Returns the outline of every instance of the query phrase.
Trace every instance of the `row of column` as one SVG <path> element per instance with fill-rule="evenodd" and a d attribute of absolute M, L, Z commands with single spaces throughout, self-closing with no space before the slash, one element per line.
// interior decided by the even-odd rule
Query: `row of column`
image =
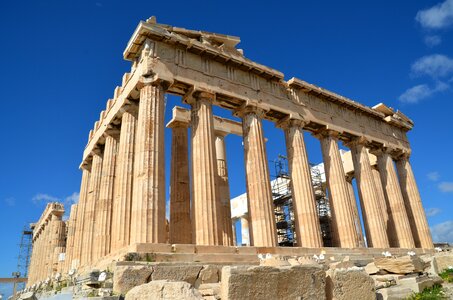
<path fill-rule="evenodd" d="M 43 224 L 40 224 L 41 228 L 37 228 L 37 234 L 34 235 L 33 240 L 33 249 L 28 272 L 28 278 L 27 285 L 29 286 L 39 281 L 43 281 L 58 273 L 64 272 L 64 261 L 60 254 L 65 253 L 66 237 L 66 230 L 65 223 L 62 219 L 61 215 L 51 215 L 50 220 L 45 220 Z"/>

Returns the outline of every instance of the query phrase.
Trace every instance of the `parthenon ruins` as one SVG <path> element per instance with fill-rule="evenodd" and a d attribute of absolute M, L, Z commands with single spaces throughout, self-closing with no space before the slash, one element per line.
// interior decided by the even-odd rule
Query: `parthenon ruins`
<path fill-rule="evenodd" d="M 277 234 L 262 120 L 272 121 L 285 135 L 293 201 L 297 247 L 293 247 L 293 252 L 324 248 L 303 132 L 309 132 L 320 141 L 327 183 L 331 213 L 333 246 L 337 248 L 357 249 L 364 246 L 362 236 L 366 236 L 367 247 L 381 249 L 396 248 L 420 251 L 434 247 L 410 161 L 411 150 L 406 133 L 413 128 L 413 122 L 401 112 L 392 109 L 381 103 L 371 108 L 294 77 L 286 81 L 281 72 L 247 59 L 237 47 L 239 37 L 185 29 L 157 23 L 154 17 L 139 23 L 127 45 L 123 55 L 132 65 L 130 73 L 124 74 L 121 86 L 117 87 L 90 132 L 80 167 L 82 174 L 79 202 L 71 208 L 66 240 L 60 238 L 66 224 L 61 220 L 62 208 L 57 204 L 49 205 L 34 230 L 33 249 L 28 287 L 57 273 L 79 272 L 97 267 L 106 261 L 118 259 L 120 254 L 145 252 L 192 253 L 242 253 L 242 248 L 259 253 L 284 251 L 277 248 Z M 227 134 L 242 135 L 247 194 L 250 247 L 237 247 L 232 226 L 225 140 Z M 166 107 L 166 93 L 180 96 L 191 109 Z M 213 116 L 213 105 L 230 110 L 241 122 Z M 363 234 L 351 181 L 356 180 L 364 229 Z M 171 152 L 171 182 L 165 183 L 165 154 Z M 339 141 L 350 149 L 350 164 L 343 163 L 339 150 Z M 164 133 L 166 126 L 172 129 L 172 148 L 165 150 Z M 166 188 L 170 184 L 169 219 L 166 223 Z M 164 120 L 165 109 L 173 109 L 173 119 L 166 125 Z M 65 253 L 61 259 L 57 253 Z"/>

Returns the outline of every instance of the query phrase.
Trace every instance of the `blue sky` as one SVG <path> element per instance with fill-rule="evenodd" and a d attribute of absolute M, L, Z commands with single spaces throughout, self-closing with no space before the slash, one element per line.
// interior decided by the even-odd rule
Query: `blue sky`
<path fill-rule="evenodd" d="M 0 1 L 0 35 L 3 40 L 0 52 L 2 115 L 0 119 L 2 170 L 0 174 L 0 276 L 9 276 L 15 269 L 21 230 L 27 224 L 38 219 L 47 200 L 59 200 L 69 204 L 77 200 L 81 174 L 78 167 L 89 132 L 115 87 L 121 84 L 122 74 L 130 69 L 130 64 L 122 59 L 122 51 L 139 21 L 156 14 L 158 23 L 241 36 L 241 47 L 248 58 L 282 71 L 287 79 L 295 76 L 370 106 L 382 102 L 402 111 L 415 121 L 415 128 L 408 134 L 413 148 L 412 163 L 435 240 L 453 241 L 453 191 L 451 114 L 453 109 L 453 1 L 302 1 L 287 2 L 265 1 L 172 1 L 169 5 L 164 1 L 28 1 Z M 237 137 L 227 137 L 227 153 L 230 172 L 232 197 L 242 193 L 245 188 L 241 140 Z M 269 161 L 285 153 L 283 133 L 268 122 L 264 122 Z M 319 142 L 307 134 L 307 143 L 310 162 L 321 162 Z M 168 96 L 167 119 L 172 106 L 179 103 L 179 98 Z M 229 112 L 216 109 L 217 115 L 232 116 Z M 166 144 L 169 152 L 170 132 L 166 132 Z"/>

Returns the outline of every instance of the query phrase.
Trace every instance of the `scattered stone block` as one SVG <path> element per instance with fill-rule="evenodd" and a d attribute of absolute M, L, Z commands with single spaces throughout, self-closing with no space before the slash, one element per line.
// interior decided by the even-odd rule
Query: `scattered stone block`
<path fill-rule="evenodd" d="M 203 266 L 201 265 L 176 265 L 174 266 L 156 265 L 152 274 L 151 277 L 153 281 L 158 280 L 184 281 L 194 285 Z"/>
<path fill-rule="evenodd" d="M 326 281 L 326 295 L 327 299 L 343 300 L 360 299 L 360 300 L 375 299 L 375 285 L 373 279 L 363 270 L 355 269 L 344 270 L 336 269 L 334 270 L 328 270 L 326 273 L 327 276 Z"/>
<path fill-rule="evenodd" d="M 205 265 L 201 270 L 195 283 L 195 287 L 197 288 L 202 284 L 213 283 L 217 283 L 221 280 L 219 275 L 220 271 L 220 267 L 219 266 L 211 265 Z"/>
<path fill-rule="evenodd" d="M 35 296 L 34 292 L 27 292 L 22 294 L 21 294 L 19 298 L 19 299 L 24 300 L 37 300 L 36 296 Z"/>
<path fill-rule="evenodd" d="M 168 300 L 173 299 L 198 300 L 202 300 L 203 298 L 199 292 L 195 289 L 189 283 L 185 282 L 178 281 L 156 280 L 148 283 L 137 286 L 130 290 L 125 296 L 125 300 Z"/>
<path fill-rule="evenodd" d="M 435 280 L 434 279 L 427 276 L 411 276 L 403 278 L 397 280 L 397 284 L 402 288 L 408 288 L 412 291 L 416 293 L 422 292 L 425 288 L 429 288 L 433 286 L 435 284 Z"/>
<path fill-rule="evenodd" d="M 453 266 L 453 253 L 439 253 L 434 256 L 433 263 L 436 273 L 439 273 L 446 269 L 450 266 Z"/>
<path fill-rule="evenodd" d="M 398 286 L 394 286 L 394 287 L 385 288 L 377 290 L 376 293 L 376 299 L 379 300 L 398 300 L 405 299 L 412 294 L 412 290 L 408 288 L 402 288 Z"/>
<path fill-rule="evenodd" d="M 380 269 L 376 267 L 377 266 L 373 263 L 375 262 L 370 262 L 372 263 L 367 264 L 364 269 L 366 273 L 370 275 L 372 274 L 376 274 L 378 273 Z"/>
<path fill-rule="evenodd" d="M 261 300 L 288 299 L 325 299 L 325 273 L 319 265 L 303 265 L 299 266 L 284 267 L 256 266 L 252 267 L 244 266 L 227 266 L 222 268 L 221 295 L 221 299 L 226 300 L 247 299 L 252 300 L 257 299 Z"/>
<path fill-rule="evenodd" d="M 268 266 L 275 267 L 286 266 L 290 266 L 290 263 L 286 260 L 278 258 L 272 257 L 270 258 L 266 258 L 260 261 L 260 266 Z"/>
<path fill-rule="evenodd" d="M 375 258 L 374 261 L 375 266 L 380 269 L 391 273 L 400 274 L 407 274 L 417 272 L 423 272 L 424 268 L 424 264 L 423 260 L 418 257 L 414 256 L 401 256 L 403 257 L 391 258 Z"/>
<path fill-rule="evenodd" d="M 136 286 L 141 285 L 150 281 L 151 274 L 153 273 L 153 267 L 146 265 L 138 265 L 134 266 L 117 266 L 114 273 L 113 280 L 113 289 L 114 293 L 121 294 L 125 294 L 131 289 Z"/>

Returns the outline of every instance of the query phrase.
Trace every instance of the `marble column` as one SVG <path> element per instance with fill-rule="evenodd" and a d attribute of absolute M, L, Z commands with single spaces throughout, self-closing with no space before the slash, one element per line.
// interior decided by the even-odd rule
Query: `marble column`
<path fill-rule="evenodd" d="M 64 265 L 64 270 L 62 270 L 66 273 L 71 269 L 71 265 L 73 257 L 74 249 L 74 243 L 75 227 L 77 220 L 77 209 L 78 205 L 76 204 L 72 204 L 74 205 L 71 205 L 70 213 L 68 223 L 67 239 L 66 246 L 65 260 Z"/>
<path fill-rule="evenodd" d="M 320 227 L 312 181 L 310 166 L 308 160 L 303 133 L 304 122 L 300 120 L 289 120 L 285 119 L 277 125 L 284 129 L 285 134 L 288 162 L 289 171 L 291 178 L 291 186 L 292 198 L 295 220 L 295 230 L 298 247 L 318 248 L 323 246 Z"/>
<path fill-rule="evenodd" d="M 250 231 L 248 217 L 246 216 L 244 216 L 240 218 L 241 230 L 241 244 L 245 246 L 249 246 L 251 245 L 250 236 Z"/>
<path fill-rule="evenodd" d="M 164 122 L 165 104 L 165 93 L 163 85 L 159 82 L 145 83 L 140 90 L 140 98 L 137 123 L 134 164 L 132 207 L 131 230 L 130 243 L 165 243 L 166 237 L 165 210 L 165 147 L 164 134 L 165 126 Z"/>
<path fill-rule="evenodd" d="M 408 155 L 402 155 L 396 162 L 401 190 L 409 220 L 415 244 L 416 247 L 421 248 L 430 249 L 434 248 L 431 235 L 419 192 L 412 169 L 410 164 Z"/>
<path fill-rule="evenodd" d="M 230 192 L 229 184 L 227 163 L 226 156 L 225 137 L 228 133 L 217 131 L 215 133 L 216 136 L 215 143 L 218 173 L 217 180 L 221 212 L 220 214 L 221 218 L 221 224 L 223 243 L 224 246 L 233 246 L 233 229 L 231 217 Z"/>
<path fill-rule="evenodd" d="M 105 136 L 105 143 L 99 191 L 99 197 L 97 205 L 95 221 L 95 239 L 93 255 L 93 260 L 97 260 L 105 256 L 110 253 L 111 234 L 112 224 L 112 209 L 114 193 L 115 172 L 119 133 L 117 130 L 109 129 Z"/>
<path fill-rule="evenodd" d="M 199 92 L 191 102 L 191 129 L 192 137 L 191 141 L 192 145 L 192 175 L 193 189 L 192 193 L 193 197 L 192 201 L 193 217 L 192 223 L 193 229 L 193 241 L 198 245 L 222 245 L 220 210 L 219 198 L 216 181 L 217 177 L 217 165 L 215 149 L 215 138 L 213 122 L 212 103 L 214 99 L 214 95 L 207 93 Z"/>
<path fill-rule="evenodd" d="M 62 216 L 52 215 L 50 223 L 50 249 L 49 254 L 51 259 L 49 266 L 49 277 L 57 273 L 57 272 L 61 272 L 60 265 L 59 257 L 60 253 L 64 252 L 65 248 L 66 232 L 66 225 L 64 221 L 62 221 Z"/>
<path fill-rule="evenodd" d="M 382 216 L 376 187 L 369 158 L 367 149 L 365 145 L 367 142 L 359 138 L 350 142 L 348 146 L 351 148 L 352 157 L 354 166 L 354 172 L 358 188 L 361 201 L 361 208 L 366 220 L 365 227 L 368 247 L 381 248 L 389 248 L 389 243 L 385 226 Z"/>
<path fill-rule="evenodd" d="M 365 242 L 363 234 L 362 229 L 361 223 L 359 215 L 357 203 L 352 182 L 353 178 L 352 176 L 346 176 L 346 179 L 348 187 L 349 195 L 353 212 L 354 222 L 356 229 L 358 239 L 359 247 L 366 247 Z"/>
<path fill-rule="evenodd" d="M 48 219 L 45 226 L 45 237 L 46 235 L 45 243 L 45 251 L 44 255 L 45 259 L 44 276 L 43 275 L 43 279 L 50 278 L 52 272 L 53 258 L 52 236 L 52 217 L 49 221 Z"/>
<path fill-rule="evenodd" d="M 389 237 L 391 247 L 406 248 L 415 248 L 414 239 L 413 239 L 410 225 L 399 183 L 393 160 L 389 153 L 384 150 L 376 153 L 379 171 L 386 201 L 389 205 L 388 209 L 390 222 L 392 225 L 394 234 Z"/>
<path fill-rule="evenodd" d="M 190 192 L 188 138 L 188 123 L 180 122 L 174 122 L 167 127 L 172 128 L 171 172 L 170 199 L 170 210 L 169 239 L 171 244 L 192 244 L 192 228 L 190 212 Z"/>
<path fill-rule="evenodd" d="M 90 180 L 91 171 L 87 169 L 82 169 L 82 177 L 79 198 L 77 213 L 74 232 L 74 248 L 72 257 L 72 261 L 69 262 L 70 266 L 69 269 L 77 268 L 80 266 L 82 249 L 84 240 L 84 235 L 85 211 L 87 202 L 88 194 L 88 188 Z"/>
<path fill-rule="evenodd" d="M 114 200 L 112 216 L 112 236 L 111 251 L 113 252 L 129 245 L 130 240 L 131 212 L 133 185 L 134 159 L 135 135 L 137 119 L 137 106 L 130 104 L 125 110 L 122 116 L 116 168 L 115 173 L 115 177 Z"/>
<path fill-rule="evenodd" d="M 260 108 L 248 106 L 243 109 L 237 114 L 242 117 L 243 137 L 246 177 L 248 206 L 250 235 L 250 244 L 259 247 L 273 247 L 277 246 L 277 236 L 273 200 L 271 189 L 269 171 L 265 144 L 262 127 L 262 119 L 264 112 Z"/>
<path fill-rule="evenodd" d="M 379 171 L 376 165 L 372 167 L 372 171 L 374 180 L 377 190 L 377 194 L 379 201 L 379 205 L 381 212 L 381 216 L 382 216 L 387 233 L 389 240 L 390 246 L 392 246 L 392 241 L 394 240 L 393 236 L 395 235 L 394 231 L 394 227 L 390 223 L 388 212 L 388 205 L 387 200 L 384 193 L 384 188 L 381 180 L 381 176 Z"/>
<path fill-rule="evenodd" d="M 97 207 L 97 203 L 99 198 L 100 184 L 102 172 L 102 164 L 103 158 L 100 150 L 96 150 L 93 154 L 91 174 L 88 189 L 87 199 L 84 212 L 83 241 L 81 245 L 81 261 L 80 266 L 88 265 L 92 263 L 93 253 L 94 236 L 95 224 L 95 218 Z"/>
<path fill-rule="evenodd" d="M 356 226 L 353 215 L 353 208 L 351 203 L 348 185 L 345 176 L 344 169 L 337 142 L 338 133 L 330 130 L 325 130 L 316 135 L 320 140 L 329 195 L 329 199 L 331 211 L 333 238 L 334 246 L 344 248 L 354 248 L 359 246 L 359 241 L 357 233 Z"/>

